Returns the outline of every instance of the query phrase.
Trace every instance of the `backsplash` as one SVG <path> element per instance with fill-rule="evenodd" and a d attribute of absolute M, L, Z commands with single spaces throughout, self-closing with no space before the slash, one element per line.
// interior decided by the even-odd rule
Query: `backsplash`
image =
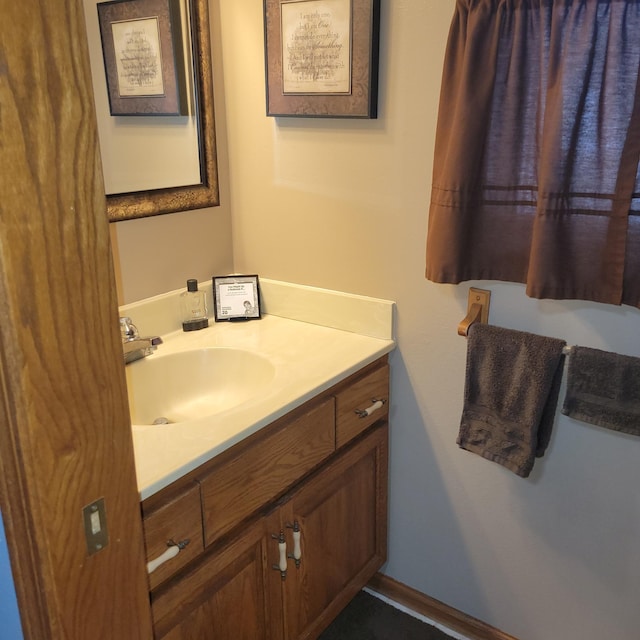
<path fill-rule="evenodd" d="M 382 339 L 395 339 L 394 319 L 394 302 L 386 300 L 325 289 L 260 278 L 261 307 L 263 313 L 329 327 Z M 179 296 L 185 288 L 175 290 L 119 307 L 120 316 L 130 316 L 142 335 L 163 335 L 181 329 Z M 212 281 L 200 281 L 199 288 L 205 292 L 209 318 L 213 317 Z"/>

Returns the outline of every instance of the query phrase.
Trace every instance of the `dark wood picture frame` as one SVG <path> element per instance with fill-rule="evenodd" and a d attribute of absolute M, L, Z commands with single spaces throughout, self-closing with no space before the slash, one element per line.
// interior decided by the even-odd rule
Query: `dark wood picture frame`
<path fill-rule="evenodd" d="M 276 116 L 362 118 L 377 118 L 380 0 L 264 0 L 265 61 L 267 116 Z M 341 19 L 348 9 L 348 24 Z M 332 58 L 331 67 L 325 62 Z M 345 65 L 349 74 L 344 77 Z M 303 78 L 298 84 L 295 78 Z"/>
<path fill-rule="evenodd" d="M 186 115 L 190 112 L 187 93 L 180 0 L 113 0 L 97 4 L 111 116 Z M 127 53 L 122 49 L 116 50 L 115 38 L 127 39 Z M 128 68 L 122 66 L 128 63 Z"/>
<path fill-rule="evenodd" d="M 236 321 L 260 319 L 261 313 L 259 279 L 258 275 L 233 275 L 229 276 L 212 276 L 214 308 L 214 318 L 216 322 L 223 321 Z"/>

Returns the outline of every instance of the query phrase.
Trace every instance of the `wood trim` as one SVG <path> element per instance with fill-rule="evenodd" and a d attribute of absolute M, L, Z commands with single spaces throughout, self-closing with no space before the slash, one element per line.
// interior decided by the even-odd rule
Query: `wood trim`
<path fill-rule="evenodd" d="M 5 382 L 4 373 L 7 369 L 6 354 L 0 349 L 0 381 L 2 385 L 2 401 L 0 405 L 0 423 L 3 427 L 0 431 L 0 449 L 3 453 L 0 457 L 0 503 L 3 513 L 5 533 L 11 557 L 11 565 L 17 598 L 21 606 L 21 616 L 22 632 L 25 638 L 46 639 L 50 634 L 50 619 L 47 613 L 47 604 L 43 582 L 38 567 L 42 567 L 35 533 L 36 529 L 31 519 L 30 496 L 23 477 L 18 445 L 14 436 L 16 429 L 15 416 L 12 415 L 12 394 Z M 11 540 L 20 540 L 19 544 L 11 544 Z"/>
<path fill-rule="evenodd" d="M 140 514 L 117 311 L 117 304 L 91 86 L 85 23 L 81 1 L 48 3 L 35 0 L 1 3 L 0 40 L 3 46 L 0 76 L 0 141 L 0 190 L 2 194 L 0 239 L 0 500 L 24 635 L 29 640 L 55 640 L 85 638 L 148 639 L 152 633 Z M 89 555 L 84 533 L 83 508 L 103 497 L 109 541 L 97 554 Z"/>
<path fill-rule="evenodd" d="M 518 640 L 518 639 L 499 630 L 442 602 L 419 592 L 406 585 L 378 572 L 367 584 L 368 588 L 396 602 L 425 617 L 465 636 L 471 640 Z"/>

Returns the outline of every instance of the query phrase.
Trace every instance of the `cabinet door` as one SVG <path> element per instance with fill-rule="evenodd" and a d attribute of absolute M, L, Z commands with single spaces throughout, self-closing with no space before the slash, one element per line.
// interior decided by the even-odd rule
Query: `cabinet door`
<path fill-rule="evenodd" d="M 233 541 L 223 547 L 205 555 L 198 565 L 180 578 L 159 589 L 152 594 L 152 609 L 156 640 L 265 640 L 281 638 L 282 622 L 279 593 L 274 608 L 268 600 L 273 591 L 267 587 L 270 577 L 269 572 L 276 573 L 266 562 L 268 553 L 267 547 L 273 542 L 264 530 L 265 520 L 259 519 L 236 536 Z"/>
<path fill-rule="evenodd" d="M 289 560 L 286 579 L 282 583 L 284 595 L 285 639 L 290 640 L 315 638 L 368 581 L 386 560 L 387 512 L 387 424 L 382 423 L 301 487 L 279 510 L 280 526 L 285 532 L 288 551 L 293 552 L 293 530 L 290 525 L 298 524 L 301 534 L 301 557 L 297 569 L 293 560 Z"/>

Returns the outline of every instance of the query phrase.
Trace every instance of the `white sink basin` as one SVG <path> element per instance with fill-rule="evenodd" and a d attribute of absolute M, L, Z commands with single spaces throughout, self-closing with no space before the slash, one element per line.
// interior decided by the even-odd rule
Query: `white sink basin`
<path fill-rule="evenodd" d="M 249 351 L 232 348 L 213 347 L 167 354 L 156 353 L 126 366 L 126 373 L 131 421 L 138 425 L 161 424 L 182 422 L 213 415 L 235 407 L 251 399 L 271 382 L 275 376 L 275 367 L 267 358 Z"/>

